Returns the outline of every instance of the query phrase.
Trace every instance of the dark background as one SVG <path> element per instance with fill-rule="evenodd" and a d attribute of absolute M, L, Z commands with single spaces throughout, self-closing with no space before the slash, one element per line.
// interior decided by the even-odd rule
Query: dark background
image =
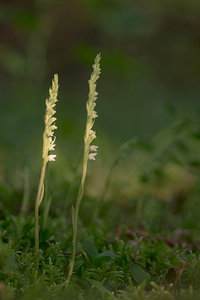
<path fill-rule="evenodd" d="M 56 1 L 52 0 L 24 1 L 0 1 L 0 157 L 0 177 L 4 178 L 8 173 L 29 166 L 33 174 L 38 172 L 41 161 L 42 135 L 44 127 L 43 122 L 45 103 L 53 74 L 58 73 L 60 86 L 57 107 L 57 144 L 56 149 L 57 163 L 72 162 L 76 165 L 81 160 L 86 114 L 85 107 L 88 91 L 88 81 L 92 68 L 92 64 L 97 53 L 101 52 L 102 56 L 101 64 L 102 72 L 97 88 L 99 95 L 96 109 L 100 118 L 96 118 L 95 129 L 98 135 L 95 144 L 99 145 L 99 162 L 109 160 L 114 156 L 120 144 L 135 136 L 147 140 L 162 128 L 173 121 L 175 110 L 193 114 L 199 112 L 200 86 L 200 4 L 199 0 L 142 0 L 138 1 L 118 0 Z"/>

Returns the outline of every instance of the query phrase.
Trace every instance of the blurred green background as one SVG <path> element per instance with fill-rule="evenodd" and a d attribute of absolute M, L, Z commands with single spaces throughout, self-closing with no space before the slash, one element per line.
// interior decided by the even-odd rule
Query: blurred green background
<path fill-rule="evenodd" d="M 184 110 L 195 114 L 199 112 L 200 86 L 200 2 L 196 0 L 137 0 L 86 0 L 80 1 L 56 0 L 2 0 L 0 6 L 0 87 L 1 91 L 0 104 L 0 179 L 5 178 L 14 173 L 15 178 L 18 178 L 17 172 L 27 166 L 31 169 L 31 174 L 38 174 L 41 162 L 42 135 L 44 127 L 43 122 L 45 103 L 53 74 L 58 72 L 60 88 L 57 109 L 57 163 L 63 166 L 67 161 L 71 163 L 71 168 L 76 167 L 81 159 L 86 115 L 85 107 L 88 91 L 88 81 L 92 68 L 92 64 L 97 53 L 101 52 L 102 56 L 101 64 L 102 72 L 98 85 L 99 97 L 96 110 L 99 116 L 95 124 L 97 139 L 95 144 L 99 145 L 98 161 L 102 162 L 110 161 L 115 154 L 120 144 L 135 136 L 148 140 L 158 131 L 172 122 L 174 111 Z"/>

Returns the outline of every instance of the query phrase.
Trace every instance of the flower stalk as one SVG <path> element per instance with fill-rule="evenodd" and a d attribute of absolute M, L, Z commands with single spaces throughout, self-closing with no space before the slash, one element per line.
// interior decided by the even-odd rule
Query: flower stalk
<path fill-rule="evenodd" d="M 48 161 L 55 161 L 56 155 L 49 154 L 49 151 L 55 150 L 55 143 L 56 137 L 54 137 L 54 130 L 58 128 L 55 124 L 56 118 L 52 116 L 56 113 L 55 107 L 57 101 L 58 89 L 58 76 L 56 73 L 52 81 L 52 86 L 49 90 L 49 97 L 46 101 L 46 111 L 44 120 L 45 124 L 45 129 L 43 135 L 43 143 L 42 160 L 42 164 L 40 178 L 38 188 L 35 205 L 35 264 L 36 270 L 38 270 L 39 264 L 39 208 L 44 196 L 44 181 L 46 168 Z"/>
<path fill-rule="evenodd" d="M 88 100 L 86 104 L 87 116 L 85 133 L 84 138 L 84 151 L 82 163 L 82 174 L 76 203 L 74 208 L 72 205 L 72 220 L 73 232 L 72 245 L 71 256 L 69 265 L 69 269 L 67 277 L 67 285 L 69 284 L 73 271 L 75 259 L 76 243 L 77 239 L 78 219 L 80 205 L 83 197 L 85 181 L 86 177 L 88 160 L 94 160 L 97 153 L 98 146 L 91 145 L 92 141 L 96 138 L 96 133 L 92 130 L 96 117 L 97 119 L 97 114 L 95 110 L 96 102 L 98 94 L 96 91 L 96 82 L 101 74 L 100 63 L 101 56 L 102 55 L 98 54 L 95 59 L 93 67 L 93 71 L 90 78 L 89 83 L 89 89 Z"/>

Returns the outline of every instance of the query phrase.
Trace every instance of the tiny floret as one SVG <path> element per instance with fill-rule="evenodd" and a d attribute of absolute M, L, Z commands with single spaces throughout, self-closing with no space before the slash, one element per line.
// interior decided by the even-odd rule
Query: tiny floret
<path fill-rule="evenodd" d="M 89 136 L 93 139 L 97 138 L 96 137 L 96 132 L 92 130 L 89 131 Z"/>
<path fill-rule="evenodd" d="M 55 144 L 54 144 L 49 147 L 49 151 L 55 150 Z"/>
<path fill-rule="evenodd" d="M 89 160 L 95 160 L 96 158 L 94 157 L 98 154 L 97 153 L 93 153 L 93 152 L 89 154 Z"/>
<path fill-rule="evenodd" d="M 97 152 L 98 146 L 92 145 L 90 148 L 91 151 L 96 152 Z"/>
<path fill-rule="evenodd" d="M 49 155 L 48 157 L 48 161 L 55 161 L 56 155 Z"/>

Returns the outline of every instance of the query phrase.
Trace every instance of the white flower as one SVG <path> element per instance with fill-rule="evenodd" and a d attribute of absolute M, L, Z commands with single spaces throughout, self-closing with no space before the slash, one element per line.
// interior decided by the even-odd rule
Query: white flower
<path fill-rule="evenodd" d="M 98 117 L 97 113 L 95 112 L 97 111 L 93 111 L 92 114 L 92 118 L 94 119 Z"/>
<path fill-rule="evenodd" d="M 92 140 L 96 138 L 96 132 L 91 129 L 89 131 L 89 135 L 92 139 Z"/>
<path fill-rule="evenodd" d="M 49 131 L 47 131 L 47 135 L 50 137 L 52 137 L 54 133 L 55 132 Z"/>
<path fill-rule="evenodd" d="M 48 157 L 48 161 L 55 161 L 56 155 L 49 155 Z"/>
<path fill-rule="evenodd" d="M 49 147 L 49 151 L 55 150 L 55 144 L 54 144 Z"/>
<path fill-rule="evenodd" d="M 92 145 L 90 147 L 90 151 L 97 152 L 98 146 Z"/>
<path fill-rule="evenodd" d="M 48 138 L 49 144 L 48 152 L 49 151 L 55 150 L 55 138 L 56 140 L 55 136 L 53 141 L 52 138 L 53 137 L 50 137 Z"/>
<path fill-rule="evenodd" d="M 97 153 L 90 153 L 89 156 L 89 160 L 95 160 L 95 155 L 96 157 Z"/>

